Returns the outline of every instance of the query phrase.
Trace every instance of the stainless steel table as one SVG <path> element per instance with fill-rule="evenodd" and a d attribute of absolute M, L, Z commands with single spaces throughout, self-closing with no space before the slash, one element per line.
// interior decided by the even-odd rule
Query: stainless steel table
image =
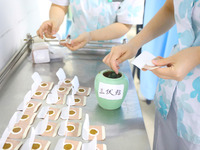
<path fill-rule="evenodd" d="M 104 125 L 106 130 L 106 140 L 98 143 L 106 143 L 108 150 L 150 150 L 150 147 L 145 128 L 138 99 L 134 85 L 129 64 L 128 62 L 124 62 L 121 66 L 121 71 L 125 73 L 128 77 L 130 82 L 128 93 L 125 100 L 120 108 L 116 110 L 110 111 L 102 109 L 98 104 L 96 98 L 94 90 L 94 80 L 97 73 L 104 69 L 109 68 L 104 64 L 102 63 L 102 59 L 107 52 L 95 50 L 90 53 L 86 53 L 83 51 L 76 52 L 72 52 L 68 51 L 66 56 L 63 61 L 57 61 L 45 64 L 32 64 L 32 63 L 27 56 L 18 67 L 12 73 L 6 81 L 0 91 L 0 136 L 2 134 L 8 124 L 9 121 L 14 112 L 17 110 L 17 106 L 22 102 L 24 96 L 28 90 L 30 90 L 33 81 L 30 76 L 35 72 L 39 73 L 44 81 L 52 81 L 56 83 L 58 82 L 56 75 L 56 73 L 59 68 L 63 68 L 65 71 L 67 76 L 72 78 L 76 75 L 79 77 L 80 85 L 92 87 L 91 95 L 87 98 L 87 102 L 86 106 L 82 108 L 83 110 L 83 118 L 79 122 L 83 123 L 86 113 L 88 113 L 90 117 L 90 121 L 91 125 Z M 36 138 L 47 139 L 51 141 L 50 150 L 53 150 L 55 145 L 60 137 L 57 136 L 53 138 L 39 137 Z M 74 139 L 84 142 L 81 137 L 76 138 L 69 138 Z M 39 119 L 36 119 L 33 125 L 35 127 Z M 47 105 L 44 101 L 42 105 Z M 57 122 L 61 122 L 60 118 Z"/>

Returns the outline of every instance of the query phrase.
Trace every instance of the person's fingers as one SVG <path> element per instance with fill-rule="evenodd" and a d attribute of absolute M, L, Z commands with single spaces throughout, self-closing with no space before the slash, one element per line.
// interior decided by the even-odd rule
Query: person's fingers
<path fill-rule="evenodd" d="M 103 63 L 107 64 L 107 59 L 109 54 L 108 54 L 103 58 L 102 62 L 103 60 Z"/>
<path fill-rule="evenodd" d="M 116 64 L 117 72 L 118 74 L 118 71 L 120 68 L 118 60 L 116 60 Z"/>
<path fill-rule="evenodd" d="M 126 60 L 129 59 L 130 55 L 131 54 L 126 53 L 122 53 L 124 54 L 120 54 L 122 55 L 117 59 L 119 64 L 120 64 Z"/>
<path fill-rule="evenodd" d="M 43 39 L 43 36 L 40 35 L 39 28 L 36 33 L 37 33 L 37 36 Z"/>
<path fill-rule="evenodd" d="M 64 46 L 68 48 L 70 50 L 74 51 L 74 49 L 72 45 L 70 44 L 65 43 L 67 44 L 63 45 Z"/>
<path fill-rule="evenodd" d="M 70 44 L 66 42 L 63 42 L 59 43 L 59 44 L 66 47 L 71 50 L 73 49 L 73 46 Z"/>
<path fill-rule="evenodd" d="M 153 60 L 163 59 L 163 57 L 162 56 L 158 56 Z"/>
<path fill-rule="evenodd" d="M 133 54 L 129 52 L 130 48 L 129 50 L 129 46 L 125 45 L 122 45 L 118 46 L 112 47 L 111 51 L 103 60 L 104 63 L 106 64 L 118 74 L 119 64 L 131 57 Z"/>
<path fill-rule="evenodd" d="M 51 35 L 53 35 L 57 33 L 59 29 L 58 27 L 55 27 L 54 23 L 51 30 Z"/>
<path fill-rule="evenodd" d="M 121 62 L 120 60 L 124 53 L 122 47 L 113 47 L 111 50 L 111 51 L 107 57 L 106 60 L 106 64 L 118 74 L 118 71 L 119 65 Z"/>
<path fill-rule="evenodd" d="M 72 40 L 71 43 L 73 45 L 77 45 L 75 44 L 80 43 L 84 41 L 82 37 L 78 36 L 77 38 Z"/>
<path fill-rule="evenodd" d="M 51 27 L 48 22 L 44 22 L 40 27 L 37 32 L 37 35 L 41 38 L 43 39 L 44 38 L 43 34 L 46 33 L 47 35 L 50 29 L 48 28 L 52 28 Z"/>
<path fill-rule="evenodd" d="M 82 41 L 82 37 L 78 36 L 80 37 L 76 37 L 78 38 L 72 40 L 70 44 L 66 42 L 66 43 L 61 42 L 63 43 L 59 43 L 64 46 L 69 47 L 67 48 L 73 51 L 74 51 L 83 47 L 87 44 L 86 43 L 83 39 Z"/>
<path fill-rule="evenodd" d="M 85 43 L 83 42 L 79 42 L 78 43 L 79 39 L 74 39 L 73 42 L 74 40 L 73 44 L 72 41 L 70 44 L 66 42 L 61 42 L 60 45 L 65 46 L 69 49 L 73 51 L 74 51 L 83 47 L 84 45 L 85 47 Z"/>
<path fill-rule="evenodd" d="M 147 69 L 143 68 L 142 67 L 142 71 L 147 71 Z"/>
<path fill-rule="evenodd" d="M 173 67 L 166 67 L 162 68 L 159 68 L 152 70 L 151 71 L 160 78 L 167 79 L 173 79 L 174 75 L 173 71 Z"/>
<path fill-rule="evenodd" d="M 111 68 L 117 75 L 118 73 L 119 66 L 116 59 L 115 62 L 112 63 L 111 66 L 112 64 Z"/>
<path fill-rule="evenodd" d="M 121 56 L 119 54 L 115 53 L 111 53 L 110 58 L 108 61 L 109 61 L 109 66 L 112 67 L 110 68 L 114 70 L 117 75 L 118 73 L 118 67 L 120 63 L 118 60 L 118 58 Z"/>
<path fill-rule="evenodd" d="M 71 47 L 71 45 L 66 42 L 60 42 L 59 44 L 66 47 Z"/>
<path fill-rule="evenodd" d="M 120 68 L 119 65 L 120 64 L 126 60 L 127 60 L 127 55 L 128 57 L 127 53 L 126 53 L 122 55 L 118 58 L 113 55 L 112 54 L 112 58 L 115 58 L 117 60 L 113 60 L 115 59 L 110 60 L 110 64 L 111 68 L 115 71 L 116 74 L 118 74 L 118 69 Z"/>
<path fill-rule="evenodd" d="M 59 29 L 59 27 L 55 22 L 51 21 L 45 21 L 40 27 L 37 31 L 37 35 L 41 38 L 43 39 L 44 37 L 43 35 L 48 38 L 54 38 L 54 36 L 52 35 L 56 34 Z"/>
<path fill-rule="evenodd" d="M 84 47 L 89 41 L 87 35 L 85 34 L 87 33 L 83 34 L 79 36 L 75 39 L 74 38 L 71 42 L 71 45 L 79 49 L 80 48 Z"/>
<path fill-rule="evenodd" d="M 164 58 L 160 57 L 156 57 L 158 58 L 152 60 L 152 63 L 157 66 L 166 66 L 172 63 L 171 61 L 171 57 Z"/>
<path fill-rule="evenodd" d="M 37 35 L 41 38 L 43 39 L 44 38 L 43 35 L 44 31 L 43 30 L 43 26 L 41 26 L 37 31 Z"/>
<path fill-rule="evenodd" d="M 110 59 L 110 53 L 106 55 L 103 60 L 104 63 L 111 68 L 109 61 Z"/>
<path fill-rule="evenodd" d="M 44 31 L 45 37 L 50 38 L 56 38 L 55 35 L 57 32 L 53 31 L 55 32 L 52 32 L 52 24 L 51 26 L 49 25 L 47 26 L 46 26 Z"/>
<path fill-rule="evenodd" d="M 66 44 L 66 45 L 69 49 L 73 51 L 77 50 L 81 48 L 86 44 L 82 42 L 83 43 L 76 44 L 78 45 Z"/>
<path fill-rule="evenodd" d="M 115 67 L 116 69 L 116 65 L 119 65 L 117 64 L 116 63 L 117 57 L 116 57 L 114 52 L 112 51 L 115 51 L 115 47 L 114 49 L 113 47 L 107 59 L 107 63 L 110 68 L 114 70 Z M 115 58 L 114 59 L 114 57 L 115 57 Z"/>
<path fill-rule="evenodd" d="M 44 33 L 44 34 L 46 38 L 51 38 L 52 39 L 57 38 L 55 37 L 51 34 L 47 32 Z"/>
<path fill-rule="evenodd" d="M 58 32 L 59 28 L 56 23 L 55 23 L 52 21 L 49 21 L 45 22 L 45 30 L 44 28 L 46 35 L 47 33 L 47 36 L 51 37 L 49 36 L 53 37 L 51 36 L 55 34 Z"/>
<path fill-rule="evenodd" d="M 118 74 L 119 64 L 117 61 L 118 60 L 113 58 L 113 54 L 111 52 L 107 57 L 107 61 L 106 59 L 107 63 L 106 64 L 117 74 Z"/>

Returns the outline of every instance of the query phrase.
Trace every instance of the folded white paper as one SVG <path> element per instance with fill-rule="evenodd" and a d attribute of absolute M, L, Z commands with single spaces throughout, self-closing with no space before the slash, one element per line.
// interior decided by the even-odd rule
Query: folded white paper
<path fill-rule="evenodd" d="M 18 111 L 16 112 L 15 112 L 13 116 L 11 118 L 8 125 L 8 128 L 12 130 L 13 129 L 15 124 L 18 123 L 21 118 L 23 114 L 23 112 Z"/>
<path fill-rule="evenodd" d="M 58 98 L 58 90 L 60 86 L 61 85 L 55 85 L 51 91 L 51 94 L 48 94 L 46 102 L 48 104 L 56 104 L 57 103 L 59 99 Z"/>
<path fill-rule="evenodd" d="M 55 85 L 53 90 L 52 88 L 51 94 L 48 94 L 46 101 L 47 104 L 56 104 L 58 101 L 58 94 L 57 93 L 58 87 L 56 86 Z"/>
<path fill-rule="evenodd" d="M 34 72 L 32 76 L 33 81 L 38 84 L 39 87 L 40 83 L 41 85 L 42 79 L 38 72 Z"/>
<path fill-rule="evenodd" d="M 97 140 L 96 135 L 92 141 L 88 143 L 84 143 L 82 146 L 82 150 L 96 150 L 97 148 Z"/>
<path fill-rule="evenodd" d="M 55 150 L 62 150 L 63 148 L 65 143 L 66 137 L 62 138 L 60 138 L 57 143 L 54 149 Z"/>
<path fill-rule="evenodd" d="M 35 129 L 35 134 L 38 135 L 42 135 L 45 131 L 47 127 L 49 118 L 49 117 L 48 113 L 45 118 L 46 119 L 44 119 L 38 123 Z"/>
<path fill-rule="evenodd" d="M 32 146 L 34 142 L 35 138 L 35 130 L 33 126 L 32 128 L 30 138 L 27 139 L 23 145 L 21 149 L 22 150 L 32 150 Z"/>
<path fill-rule="evenodd" d="M 67 131 L 66 133 L 67 129 L 68 119 L 66 120 L 61 122 L 60 127 L 58 131 L 58 135 L 60 136 L 64 136 L 67 137 Z"/>
<path fill-rule="evenodd" d="M 12 130 L 7 127 L 4 131 L 2 136 L 0 140 L 0 150 L 2 150 L 5 143 L 11 131 Z"/>
<path fill-rule="evenodd" d="M 89 125 L 90 127 L 89 119 L 89 115 L 87 114 L 86 113 L 85 118 L 82 131 L 82 137 L 84 140 L 88 140 L 89 138 Z"/>
<path fill-rule="evenodd" d="M 158 68 L 158 66 L 155 66 L 152 62 L 152 60 L 156 58 L 155 56 L 150 53 L 146 51 L 143 52 L 132 61 L 131 63 L 136 66 L 140 69 L 144 68 L 145 69 L 152 70 Z"/>
<path fill-rule="evenodd" d="M 38 114 L 37 117 L 38 118 L 42 119 L 46 117 L 44 116 L 46 116 L 48 112 L 50 107 L 49 106 L 46 106 L 42 107 L 42 108 Z"/>
<path fill-rule="evenodd" d="M 63 107 L 62 110 L 60 117 L 61 119 L 68 120 L 69 116 L 70 105 L 66 106 L 68 107 Z"/>
<path fill-rule="evenodd" d="M 34 95 L 38 88 L 38 84 L 37 83 L 33 83 L 31 87 L 32 96 L 33 95 Z"/>
<path fill-rule="evenodd" d="M 59 88 L 59 85 L 54 85 L 53 89 L 51 91 L 52 95 L 54 93 L 57 93 Z"/>
<path fill-rule="evenodd" d="M 35 135 L 35 131 L 34 127 L 32 127 L 30 139 L 29 137 L 29 146 L 31 149 L 34 142 L 35 138 L 36 133 Z"/>
<path fill-rule="evenodd" d="M 26 95 L 25 94 L 24 99 L 22 103 L 20 103 L 20 104 L 17 109 L 17 110 L 21 111 L 25 111 L 26 107 L 27 107 L 27 103 L 31 100 L 32 94 L 31 90 L 29 91 L 28 91 Z"/>
<path fill-rule="evenodd" d="M 59 80 L 58 85 L 60 85 L 65 81 L 66 77 L 66 75 L 63 69 L 62 68 L 58 68 L 60 69 L 56 72 L 56 74 Z"/>
<path fill-rule="evenodd" d="M 75 105 L 74 94 L 72 92 L 72 95 L 68 95 L 67 100 L 67 105 L 72 105 L 70 106 Z"/>
<path fill-rule="evenodd" d="M 74 94 L 78 91 L 79 85 L 79 81 L 77 76 L 75 76 L 71 82 L 72 86 L 73 89 L 74 87 L 74 91 L 72 92 L 76 92 L 72 94 Z"/>
<path fill-rule="evenodd" d="M 2 136 L 0 140 L 0 149 L 2 149 L 7 139 L 11 132 L 14 127 L 15 124 L 18 123 L 21 118 L 23 114 L 23 112 L 22 112 L 16 111 L 18 112 L 15 112 L 11 118 L 7 127 L 4 131 Z"/>

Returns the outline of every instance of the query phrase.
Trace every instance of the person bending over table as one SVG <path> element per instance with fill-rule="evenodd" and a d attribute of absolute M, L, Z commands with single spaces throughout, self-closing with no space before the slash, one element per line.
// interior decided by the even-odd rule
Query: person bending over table
<path fill-rule="evenodd" d="M 39 29 L 38 28 L 37 35 L 42 38 L 44 33 L 46 37 L 53 38 L 53 35 L 57 33 L 63 21 L 65 16 L 68 11 L 68 7 L 70 6 L 72 15 L 72 22 L 71 26 L 69 30 L 69 34 L 73 40 L 72 39 L 71 44 L 66 43 L 62 44 L 72 50 L 76 50 L 84 46 L 90 41 L 97 41 L 112 40 L 112 42 L 122 42 L 123 37 L 130 29 L 133 24 L 142 24 L 143 18 L 144 0 L 85 0 L 51 0 L 52 3 L 49 14 L 49 20 L 43 22 Z"/>
<path fill-rule="evenodd" d="M 155 124 L 154 143 L 153 150 L 200 150 L 200 118 L 199 120 L 200 113 L 199 109 L 200 107 L 200 31 L 200 16 L 199 18 L 200 10 L 200 0 L 167 0 L 164 5 L 153 18 L 144 28 L 144 29 L 126 44 L 114 47 L 113 46 L 111 52 L 102 60 L 118 74 L 119 64 L 128 59 L 133 57 L 141 46 L 169 30 L 176 22 L 177 27 L 178 39 L 179 43 L 173 48 L 170 56 L 166 58 L 158 57 L 152 61 L 153 64 L 160 67 L 151 71 L 159 77 L 159 84 L 157 88 L 156 95 L 154 100 L 156 108 Z"/>

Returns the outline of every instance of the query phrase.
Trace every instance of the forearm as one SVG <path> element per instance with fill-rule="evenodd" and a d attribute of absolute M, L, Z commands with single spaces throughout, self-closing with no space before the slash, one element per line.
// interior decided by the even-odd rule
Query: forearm
<path fill-rule="evenodd" d="M 175 24 L 174 14 L 173 1 L 174 0 L 167 0 L 163 7 L 158 11 L 158 12 L 151 20 L 143 29 L 142 31 L 138 33 L 138 35 L 133 38 L 130 42 L 133 45 L 138 47 L 138 49 L 148 42 L 152 40 L 166 32 Z"/>
<path fill-rule="evenodd" d="M 197 53 L 198 57 L 197 60 L 198 58 L 198 64 L 200 64 L 200 47 L 198 47 L 198 55 Z"/>
<path fill-rule="evenodd" d="M 59 26 L 61 25 L 68 10 L 68 6 L 61 6 L 54 4 L 52 4 L 49 12 L 49 19 L 52 20 L 56 21 Z"/>
<path fill-rule="evenodd" d="M 198 47 L 191 47 L 185 50 L 191 51 L 189 52 L 191 53 L 187 55 L 188 59 L 189 57 L 191 61 L 194 61 L 194 66 L 199 65 L 200 63 L 200 46 L 196 46 Z"/>
<path fill-rule="evenodd" d="M 161 66 L 166 66 L 153 70 L 151 71 L 160 78 L 167 79 L 171 79 L 179 81 L 181 81 L 186 77 L 188 73 L 192 70 L 198 65 L 200 64 L 200 46 L 196 46 L 198 47 L 190 47 L 182 50 L 173 55 L 166 58 L 159 59 L 155 60 L 152 61 L 154 65 Z"/>
<path fill-rule="evenodd" d="M 121 37 L 127 33 L 130 29 L 132 25 L 125 24 L 119 23 L 114 23 L 104 28 L 96 30 L 90 32 L 91 39 L 89 40 L 94 41 L 107 40 L 116 39 Z"/>

